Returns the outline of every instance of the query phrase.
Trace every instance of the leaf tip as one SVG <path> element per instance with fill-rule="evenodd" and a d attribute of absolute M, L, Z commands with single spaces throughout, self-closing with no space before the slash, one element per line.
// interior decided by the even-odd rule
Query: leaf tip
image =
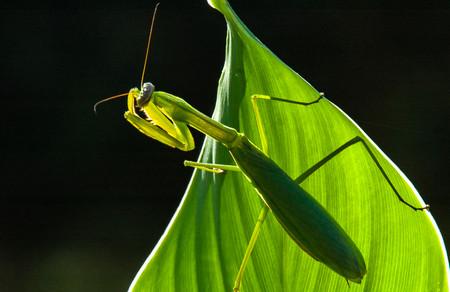
<path fill-rule="evenodd" d="M 229 5 L 227 0 L 207 0 L 208 4 L 212 7 L 222 12 L 225 7 Z"/>

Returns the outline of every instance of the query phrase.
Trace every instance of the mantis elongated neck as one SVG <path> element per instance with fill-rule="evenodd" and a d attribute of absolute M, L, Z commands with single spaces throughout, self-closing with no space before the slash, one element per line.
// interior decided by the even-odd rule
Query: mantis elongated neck
<path fill-rule="evenodd" d="M 239 135 L 239 134 L 234 128 L 228 127 L 202 113 L 193 107 L 184 100 L 171 94 L 164 92 L 158 91 L 153 93 L 152 100 L 158 108 L 175 121 L 185 123 L 206 135 L 207 135 L 220 142 L 229 148 L 232 147 Z"/>

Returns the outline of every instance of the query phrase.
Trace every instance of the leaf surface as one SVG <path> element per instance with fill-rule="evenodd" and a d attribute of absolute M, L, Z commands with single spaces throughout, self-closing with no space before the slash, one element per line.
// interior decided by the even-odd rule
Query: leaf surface
<path fill-rule="evenodd" d="M 302 185 L 312 195 L 332 214 L 355 242 L 364 256 L 368 272 L 361 284 L 351 284 L 349 289 L 345 280 L 324 265 L 311 258 L 292 241 L 270 213 L 263 227 L 243 280 L 242 291 L 448 291 L 448 260 L 440 232 L 429 212 L 414 211 L 400 202 L 362 145 L 358 143 L 345 150 L 309 177 Z M 248 181 L 239 173 L 214 174 L 195 170 L 182 201 L 164 234 L 140 270 L 130 287 L 130 291 L 232 291 L 234 280 L 260 210 L 262 202 Z M 250 99 L 253 94 L 261 94 L 305 102 L 313 101 L 320 93 L 279 59 L 255 37 L 239 19 L 226 1 L 210 0 L 210 4 L 224 15 L 228 25 L 225 63 L 218 89 L 216 105 L 213 118 L 244 133 L 259 146 L 260 140 Z M 277 102 L 260 102 L 262 118 L 268 142 L 269 156 L 294 179 L 332 151 L 356 136 L 361 136 L 367 142 L 403 198 L 415 206 L 423 206 L 424 202 L 407 178 L 347 115 L 327 99 L 308 107 Z M 234 164 L 226 149 L 219 143 L 206 138 L 198 161 L 211 163 Z"/>

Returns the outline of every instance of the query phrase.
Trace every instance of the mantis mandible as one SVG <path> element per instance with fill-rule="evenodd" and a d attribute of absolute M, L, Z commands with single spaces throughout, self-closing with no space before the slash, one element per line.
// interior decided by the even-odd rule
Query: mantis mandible
<path fill-rule="evenodd" d="M 141 132 L 147 136 L 171 147 L 186 151 L 194 150 L 195 144 L 189 126 L 218 141 L 227 148 L 236 165 L 207 164 L 189 161 L 185 161 L 185 165 L 216 173 L 227 171 L 237 171 L 243 173 L 265 204 L 259 215 L 235 280 L 233 291 L 239 291 L 246 266 L 258 237 L 262 224 L 270 210 L 286 232 L 298 246 L 313 258 L 323 263 L 349 281 L 360 283 L 367 272 L 365 262 L 362 254 L 356 245 L 334 218 L 305 190 L 299 184 L 327 162 L 347 148 L 357 143 L 361 143 L 400 201 L 414 210 L 424 210 L 430 207 L 415 207 L 404 200 L 398 192 L 363 138 L 356 136 L 319 161 L 296 179 L 290 178 L 267 154 L 267 145 L 264 128 L 258 109 L 258 102 L 286 102 L 305 107 L 318 105 L 325 97 L 321 93 L 313 102 L 300 102 L 287 99 L 256 94 L 251 97 L 252 104 L 262 145 L 262 150 L 250 141 L 244 134 L 213 119 L 197 110 L 180 97 L 161 91 L 155 91 L 155 86 L 149 82 L 143 82 L 146 68 L 154 20 L 158 3 L 153 14 L 141 80 L 141 89 L 133 88 L 127 93 L 121 94 L 102 100 L 95 105 L 94 109 L 99 103 L 127 95 L 127 110 L 124 115 L 125 119 Z"/>

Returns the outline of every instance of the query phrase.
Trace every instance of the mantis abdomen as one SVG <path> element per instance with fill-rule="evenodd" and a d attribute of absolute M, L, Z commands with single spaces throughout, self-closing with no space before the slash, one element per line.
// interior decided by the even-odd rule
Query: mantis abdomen
<path fill-rule="evenodd" d="M 236 163 L 258 192 L 263 201 L 267 204 L 283 228 L 298 245 L 316 260 L 322 262 L 347 279 L 359 283 L 366 273 L 366 268 L 363 256 L 355 244 L 343 229 L 323 207 L 307 192 L 296 183 L 274 162 L 245 137 L 241 133 L 229 149 Z"/>

